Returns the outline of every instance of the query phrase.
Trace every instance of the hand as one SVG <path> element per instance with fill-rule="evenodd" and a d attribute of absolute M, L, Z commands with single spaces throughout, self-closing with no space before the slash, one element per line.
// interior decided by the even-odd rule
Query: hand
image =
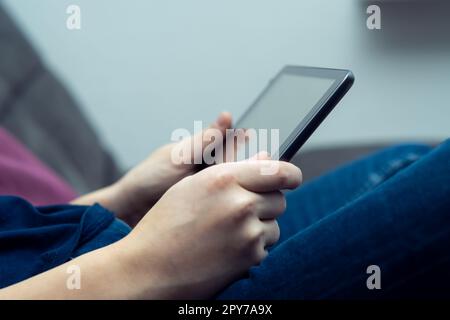
<path fill-rule="evenodd" d="M 185 139 L 179 142 L 166 145 L 158 149 L 150 155 L 147 159 L 127 173 L 119 182 L 114 185 L 112 194 L 121 201 L 120 210 L 117 215 L 131 225 L 135 225 L 142 217 L 159 199 L 170 187 L 185 177 L 193 174 L 198 170 L 198 166 L 194 164 L 194 158 L 195 154 L 191 152 L 191 159 L 190 164 L 175 164 L 172 160 L 172 152 L 173 148 L 178 147 L 182 149 L 186 146 L 190 151 L 190 146 L 198 143 L 204 147 L 208 144 L 203 139 L 203 135 L 208 134 L 208 130 L 215 129 L 220 130 L 224 138 L 226 129 L 231 128 L 232 120 L 230 114 L 223 112 L 218 118 L 209 128 L 200 133 Z M 214 143 L 224 143 L 221 141 L 214 141 Z"/>
<path fill-rule="evenodd" d="M 174 299 L 209 298 L 241 276 L 250 267 L 259 263 L 267 254 L 266 247 L 276 242 L 279 236 L 279 227 L 274 219 L 285 209 L 285 200 L 279 189 L 298 187 L 301 179 L 301 171 L 291 164 L 267 160 L 258 161 L 253 160 L 214 166 L 183 180 L 171 187 L 128 236 L 108 246 L 92 251 L 55 268 L 0 290 L 0 299 L 134 299 L 138 298 L 153 299 Z M 66 290 L 67 270 L 75 265 L 82 269 L 82 286 L 80 290 Z M 279 164 L 279 171 L 274 175 L 260 175 L 261 170 L 268 164 Z"/>
<path fill-rule="evenodd" d="M 251 159 L 246 161 L 227 163 L 212 166 L 194 175 L 186 177 L 169 189 L 132 231 L 129 235 L 115 244 L 124 255 L 126 263 L 125 272 L 130 275 L 128 287 L 139 289 L 134 298 L 176 298 L 185 299 L 210 297 L 228 284 L 242 276 L 251 266 L 259 264 L 267 254 L 267 246 L 274 244 L 279 238 L 279 229 L 275 218 L 285 210 L 285 198 L 279 190 L 296 188 L 301 183 L 301 173 L 298 168 L 288 162 L 277 162 L 279 169 L 275 175 L 260 175 L 262 167 L 276 163 L 266 158 L 262 160 Z"/>

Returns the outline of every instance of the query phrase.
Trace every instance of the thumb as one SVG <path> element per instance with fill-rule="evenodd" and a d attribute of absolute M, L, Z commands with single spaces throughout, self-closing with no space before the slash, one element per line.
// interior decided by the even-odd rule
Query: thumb
<path fill-rule="evenodd" d="M 193 138 L 198 145 L 202 145 L 202 149 L 203 149 L 212 142 L 214 145 L 218 145 L 222 144 L 225 138 L 226 134 L 226 130 L 231 128 L 232 124 L 232 115 L 228 112 L 221 112 L 216 121 L 207 128 L 201 132 L 193 136 Z M 222 139 L 218 141 L 212 141 L 211 137 L 215 137 L 220 132 Z"/>
<path fill-rule="evenodd" d="M 249 158 L 248 157 L 248 161 L 261 160 L 271 160 L 271 157 L 267 151 L 261 151 Z"/>
<path fill-rule="evenodd" d="M 232 122 L 232 118 L 230 113 L 226 112 L 222 112 L 218 117 L 214 123 L 213 123 L 207 128 L 198 133 L 195 134 L 186 139 L 182 140 L 181 142 L 186 149 L 191 151 L 191 160 L 196 163 L 202 160 L 203 152 L 206 146 L 211 145 L 212 148 L 215 148 L 221 145 L 225 139 L 226 131 L 227 129 L 231 128 Z M 197 148 L 194 146 L 201 146 L 201 148 Z M 185 150 L 184 148 L 181 149 Z"/>
<path fill-rule="evenodd" d="M 230 113 L 228 112 L 221 112 L 215 122 L 212 124 L 210 126 L 207 130 L 210 128 L 212 128 L 219 129 L 224 135 L 226 130 L 226 129 L 230 129 L 232 125 L 232 117 Z"/>

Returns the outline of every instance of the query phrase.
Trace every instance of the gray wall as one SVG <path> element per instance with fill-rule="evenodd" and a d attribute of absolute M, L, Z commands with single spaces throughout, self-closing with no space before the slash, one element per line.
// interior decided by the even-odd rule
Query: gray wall
<path fill-rule="evenodd" d="M 310 140 L 307 147 L 311 148 L 335 144 L 414 139 L 440 139 L 450 135 L 450 20 L 445 15 L 450 13 L 450 4 L 434 1 L 379 1 L 367 2 L 360 0 L 244 0 L 116 0 L 38 0 L 3 0 L 4 4 L 16 18 L 50 66 L 66 83 L 98 127 L 104 140 L 108 143 L 124 165 L 129 166 L 143 158 L 154 148 L 169 140 L 173 128 L 184 127 L 193 130 L 192 120 L 211 121 L 220 110 L 230 110 L 237 118 L 251 102 L 270 78 L 285 64 L 296 64 L 353 69 L 357 79 L 355 85 L 336 110 Z M 369 31 L 366 27 L 366 6 L 378 2 L 382 10 L 382 31 Z M 70 4 L 78 4 L 82 11 L 82 30 L 67 31 L 65 9 Z"/>

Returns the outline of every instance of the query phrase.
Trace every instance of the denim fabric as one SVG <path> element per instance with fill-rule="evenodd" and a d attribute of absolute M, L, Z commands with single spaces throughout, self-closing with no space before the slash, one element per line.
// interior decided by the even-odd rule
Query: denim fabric
<path fill-rule="evenodd" d="M 434 149 L 420 145 L 405 145 L 387 149 L 377 154 L 342 167 L 310 183 L 287 195 L 288 209 L 279 221 L 282 236 L 279 243 L 271 249 L 269 256 L 258 266 L 251 268 L 247 277 L 234 283 L 218 295 L 217 299 L 315 299 L 437 297 L 450 297 L 450 139 Z M 379 265 L 381 273 L 381 290 L 368 290 L 366 283 L 368 276 L 367 267 L 371 265 Z"/>
<path fill-rule="evenodd" d="M 89 242 L 108 231 L 108 227 L 115 219 L 113 214 L 99 205 L 87 206 L 61 205 L 41 207 L 35 207 L 23 199 L 11 196 L 0 196 L 0 288 L 16 283 L 60 265 L 66 262 L 72 257 L 78 246 Z"/>

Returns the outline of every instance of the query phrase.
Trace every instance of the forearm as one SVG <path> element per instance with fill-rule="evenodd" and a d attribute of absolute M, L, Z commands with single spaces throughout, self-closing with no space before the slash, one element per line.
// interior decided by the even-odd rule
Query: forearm
<path fill-rule="evenodd" d="M 118 253 L 114 247 L 110 246 L 89 253 L 72 260 L 62 265 L 38 275 L 6 288 L 0 290 L 0 299 L 124 299 L 132 297 L 132 292 L 127 288 L 124 269 L 126 267 L 121 260 Z M 68 287 L 68 282 L 73 274 L 70 272 L 70 268 L 75 266 L 79 271 L 80 289 Z"/>
<path fill-rule="evenodd" d="M 160 286 L 156 286 L 160 278 L 158 270 L 145 262 L 147 267 L 143 269 L 141 261 L 143 257 L 131 247 L 131 243 L 121 240 L 115 244 L 90 252 L 55 268 L 8 287 L 0 290 L 0 300 L 9 299 L 40 299 L 44 300 L 49 299 L 53 300 L 68 299 L 133 299 L 171 298 L 166 294 L 162 294 Z M 79 271 L 80 289 L 70 287 L 73 266 Z"/>

